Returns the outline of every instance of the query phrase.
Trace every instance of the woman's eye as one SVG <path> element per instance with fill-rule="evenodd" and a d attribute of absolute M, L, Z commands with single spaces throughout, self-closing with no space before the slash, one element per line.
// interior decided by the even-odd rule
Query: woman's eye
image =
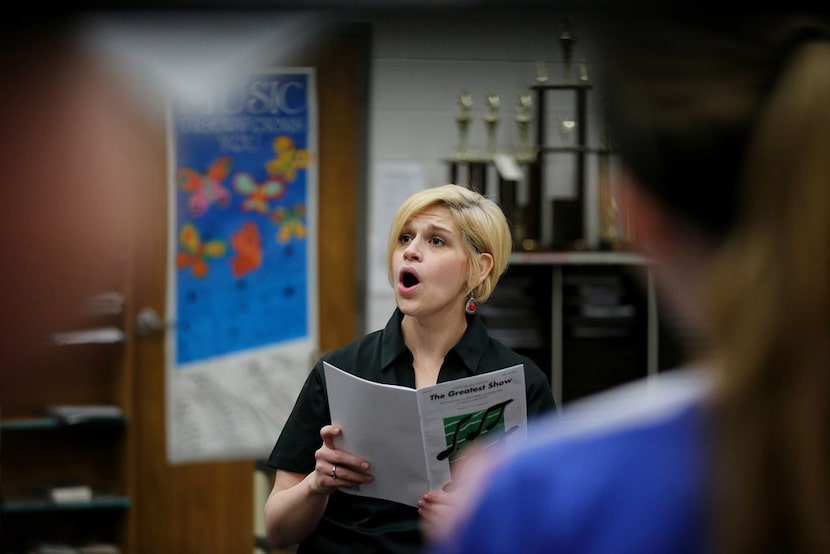
<path fill-rule="evenodd" d="M 412 238 L 410 235 L 406 235 L 404 234 L 399 236 L 399 243 L 403 244 L 407 244 L 411 242 Z"/>
<path fill-rule="evenodd" d="M 438 237 L 434 237 L 430 239 L 430 243 L 433 245 L 440 246 L 444 244 L 445 244 L 445 242 L 442 238 Z"/>

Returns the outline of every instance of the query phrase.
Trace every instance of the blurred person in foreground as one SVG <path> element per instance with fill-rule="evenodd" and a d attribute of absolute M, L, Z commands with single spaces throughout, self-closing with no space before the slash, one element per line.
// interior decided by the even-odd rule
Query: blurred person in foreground
<path fill-rule="evenodd" d="M 2 203 L 0 210 L 0 233 L 4 242 L 3 266 L 0 275 L 0 308 L 5 330 L 0 336 L 0 407 L 4 418 L 26 415 L 38 406 L 29 404 L 41 396 L 37 391 L 57 376 L 72 387 L 73 375 L 54 371 L 57 353 L 50 340 L 53 334 L 71 329 L 88 320 L 85 301 L 103 292 L 123 265 L 125 250 L 131 239 L 135 202 L 133 195 L 164 172 L 164 157 L 152 146 L 157 127 L 135 103 L 128 89 L 85 48 L 78 34 L 77 18 L 56 10 L 36 19 L 18 15 L 0 40 L 0 67 L 8 80 L 0 91 L 0 162 L 3 168 Z"/>
<path fill-rule="evenodd" d="M 430 537 L 432 554 L 506 552 L 635 553 L 830 553 L 830 331 L 830 26 L 818 18 L 701 13 L 696 17 L 677 13 L 610 20 L 601 31 L 608 116 L 620 158 L 623 185 L 642 251 L 654 261 L 658 291 L 668 306 L 694 324 L 706 340 L 693 365 L 565 407 L 561 413 L 536 423 L 526 446 L 503 452 L 498 460 L 477 459 L 470 474 L 483 482 L 481 487 L 470 486 L 462 508 Z"/>
<path fill-rule="evenodd" d="M 342 490 L 372 481 L 371 461 L 335 447 L 335 437 L 351 430 L 332 425 L 323 361 L 364 379 L 416 389 L 523 364 L 528 419 L 556 407 L 546 376 L 537 365 L 489 336 L 476 307 L 488 299 L 509 262 L 512 242 L 508 223 L 499 205 L 473 190 L 451 184 L 422 190 L 409 197 L 396 212 L 389 234 L 387 259 L 390 284 L 394 287 L 397 307 L 385 327 L 325 355 L 312 369 L 267 463 L 276 470 L 273 489 L 264 507 L 267 538 L 278 548 L 299 543 L 299 552 L 387 552 L 395 554 L 422 552 L 424 530 L 441 522 L 451 508 L 455 492 L 425 491 L 417 507 L 377 498 L 352 494 Z"/>

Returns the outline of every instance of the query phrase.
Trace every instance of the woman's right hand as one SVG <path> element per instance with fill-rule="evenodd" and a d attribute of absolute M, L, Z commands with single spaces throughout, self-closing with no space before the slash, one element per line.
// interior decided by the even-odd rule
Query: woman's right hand
<path fill-rule="evenodd" d="M 324 444 L 315 452 L 315 469 L 307 474 L 278 469 L 275 474 L 273 487 L 264 509 L 266 535 L 270 542 L 280 548 L 298 544 L 311 534 L 319 523 L 327 506 L 330 495 L 341 487 L 355 487 L 372 481 L 373 477 L 369 472 L 369 462 L 346 451 L 336 449 L 334 445 L 335 438 L 342 433 L 341 428 L 333 425 L 324 425 L 319 432 Z"/>
<path fill-rule="evenodd" d="M 335 425 L 326 425 L 321 428 L 320 434 L 324 444 L 315 452 L 316 463 L 315 468 L 315 482 L 318 490 L 329 495 L 341 487 L 350 488 L 373 481 L 373 477 L 369 470 L 370 465 L 367 461 L 344 450 L 337 450 L 334 445 L 334 439 L 342 433 L 342 429 Z"/>

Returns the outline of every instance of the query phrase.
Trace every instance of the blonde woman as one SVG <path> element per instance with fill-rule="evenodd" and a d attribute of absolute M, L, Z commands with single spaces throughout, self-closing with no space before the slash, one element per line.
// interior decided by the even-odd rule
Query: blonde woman
<path fill-rule="evenodd" d="M 423 545 L 422 529 L 447 515 L 453 493 L 426 490 L 418 508 L 389 501 L 344 493 L 340 489 L 372 481 L 372 470 L 367 461 L 334 447 L 334 438 L 343 431 L 331 424 L 323 368 L 323 360 L 367 380 L 418 388 L 524 363 L 528 417 L 554 409 L 554 400 L 546 377 L 536 364 L 491 338 L 476 312 L 477 306 L 487 300 L 508 264 L 512 243 L 508 224 L 499 205 L 478 193 L 458 185 L 445 185 L 419 191 L 404 202 L 395 215 L 389 237 L 388 258 L 389 280 L 394 289 L 397 307 L 385 327 L 326 355 L 312 370 L 268 461 L 276 469 L 274 486 L 264 508 L 268 540 L 280 548 L 299 543 L 299 552 L 361 552 L 420 553 Z"/>

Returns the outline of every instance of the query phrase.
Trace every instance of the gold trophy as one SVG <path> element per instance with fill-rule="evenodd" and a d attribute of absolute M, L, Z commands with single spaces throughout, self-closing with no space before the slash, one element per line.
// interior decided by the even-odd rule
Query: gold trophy
<path fill-rule="evenodd" d="M 458 148 L 456 154 L 456 159 L 465 159 L 469 156 L 468 145 L 469 126 L 471 119 L 471 111 L 473 103 L 472 95 L 467 91 L 463 91 L 459 93 L 457 104 L 459 108 L 459 112 L 456 116 L 456 120 L 458 125 L 460 138 Z"/>
<path fill-rule="evenodd" d="M 516 119 L 518 128 L 519 142 L 517 153 L 518 160 L 526 161 L 532 159 L 535 154 L 530 144 L 530 127 L 532 103 L 532 94 L 528 91 L 520 94 L 518 100 Z"/>
<path fill-rule="evenodd" d="M 599 228 L 599 248 L 603 250 L 617 250 L 621 240 L 619 225 L 619 209 L 612 186 L 610 171 L 610 164 L 609 155 L 610 147 L 607 134 L 603 133 L 600 138 L 602 146 L 598 160 L 599 164 L 598 177 L 598 194 L 597 198 L 598 204 Z"/>
<path fill-rule="evenodd" d="M 573 52 L 576 41 L 576 35 L 571 31 L 570 17 L 566 17 L 564 23 L 564 28 L 559 37 L 563 58 L 563 79 L 565 83 L 571 83 L 571 75 Z"/>
<path fill-rule="evenodd" d="M 547 68 L 545 62 L 540 60 L 536 62 L 536 81 L 539 85 L 544 84 L 548 81 L 548 73 Z"/>
<path fill-rule="evenodd" d="M 578 122 L 571 116 L 560 118 L 559 127 L 560 136 L 563 146 L 568 147 L 574 146 L 574 136 Z"/>
<path fill-rule="evenodd" d="M 500 108 L 500 99 L 498 94 L 493 91 L 488 91 L 486 98 L 486 103 L 487 111 L 484 117 L 485 124 L 487 129 L 487 156 L 493 156 L 496 152 L 496 130 L 499 120 L 498 112 Z"/>
<path fill-rule="evenodd" d="M 579 68 L 578 81 L 581 83 L 585 84 L 589 82 L 587 62 L 583 59 L 580 60 Z"/>

